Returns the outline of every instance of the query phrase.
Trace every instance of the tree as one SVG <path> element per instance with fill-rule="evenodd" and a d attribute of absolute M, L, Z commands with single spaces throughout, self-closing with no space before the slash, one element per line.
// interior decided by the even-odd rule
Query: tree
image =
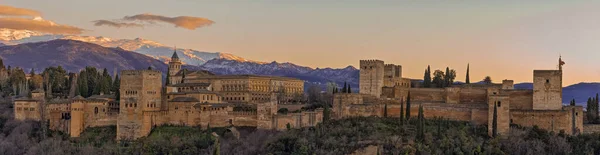
<path fill-rule="evenodd" d="M 497 125 L 498 127 L 497 122 L 497 106 L 495 102 L 494 104 L 493 118 L 492 122 L 493 120 L 492 125 L 492 137 L 496 137 L 498 132 L 497 131 Z"/>
<path fill-rule="evenodd" d="M 404 105 L 401 101 L 400 112 L 400 124 L 403 125 L 404 123 Z"/>
<path fill-rule="evenodd" d="M 331 119 L 329 118 L 331 117 L 330 114 L 329 105 L 325 104 L 327 105 L 324 105 L 323 116 L 323 122 L 325 122 Z"/>
<path fill-rule="evenodd" d="M 419 105 L 418 120 L 417 129 L 418 127 L 418 132 L 417 139 L 421 141 L 425 140 L 424 139 L 424 120 L 425 122 L 424 117 L 423 106 L 421 105 Z"/>
<path fill-rule="evenodd" d="M 2 59 L 0 59 L 0 70 L 6 69 L 6 66 L 4 64 Z"/>
<path fill-rule="evenodd" d="M 78 82 L 79 94 L 83 97 L 87 97 L 89 96 L 88 83 L 88 79 L 87 72 L 86 70 L 82 70 L 79 74 L 79 78 L 77 82 Z"/>
<path fill-rule="evenodd" d="M 447 68 L 447 70 L 445 74 L 444 80 L 446 81 L 446 87 L 450 87 L 454 82 L 454 80 L 456 77 L 456 71 L 453 69 L 451 69 Z"/>
<path fill-rule="evenodd" d="M 593 115 L 594 108 L 592 104 L 592 98 L 590 97 L 588 97 L 588 101 L 585 103 L 587 103 L 586 106 L 587 116 L 586 116 L 589 122 L 593 122 L 592 119 L 593 121 L 594 113 Z"/>
<path fill-rule="evenodd" d="M 348 83 L 344 82 L 344 85 L 342 89 L 342 93 L 347 93 L 347 84 Z"/>
<path fill-rule="evenodd" d="M 165 85 L 166 86 L 170 85 L 170 81 L 171 77 L 170 72 L 170 67 L 168 67 L 166 78 Z"/>
<path fill-rule="evenodd" d="M 484 83 L 487 84 L 492 84 L 492 80 L 490 76 L 486 76 L 483 80 Z"/>
<path fill-rule="evenodd" d="M 49 87 L 52 89 L 51 92 L 62 95 L 63 96 L 67 96 L 70 88 L 69 88 L 67 82 L 68 84 L 67 74 L 66 70 L 65 70 L 60 66 L 56 67 L 49 67 L 45 69 L 42 73 L 44 75 L 48 74 L 49 78 L 48 81 L 51 86 Z"/>
<path fill-rule="evenodd" d="M 152 67 L 150 66 L 146 69 L 148 70 L 152 70 Z"/>
<path fill-rule="evenodd" d="M 410 118 L 410 110 L 411 106 L 410 95 L 410 91 L 409 91 L 407 96 L 406 103 L 407 107 L 406 108 L 406 120 L 409 120 Z"/>
<path fill-rule="evenodd" d="M 348 85 L 347 89 L 347 93 L 352 93 L 352 91 L 350 85 Z"/>
<path fill-rule="evenodd" d="M 179 83 L 184 83 L 185 76 L 186 72 L 186 69 L 183 69 L 182 71 L 182 75 L 181 82 Z"/>
<path fill-rule="evenodd" d="M 570 106 L 575 106 L 576 105 L 575 100 L 576 99 L 572 99 L 570 102 Z"/>
<path fill-rule="evenodd" d="M 429 64 L 426 70 L 425 69 L 424 77 L 423 86 L 427 88 L 431 87 L 431 76 L 430 67 Z"/>
<path fill-rule="evenodd" d="M 444 80 L 445 75 L 443 71 L 439 70 L 435 70 L 433 74 L 434 76 L 433 80 L 432 81 L 433 86 L 434 86 L 438 88 L 442 88 L 444 87 L 446 82 Z"/>
<path fill-rule="evenodd" d="M 444 87 L 446 87 L 450 86 L 451 82 L 450 84 L 450 79 L 449 74 L 450 76 L 450 71 L 449 67 L 447 67 L 445 72 L 444 79 Z"/>
<path fill-rule="evenodd" d="M 468 84 L 470 84 L 469 69 L 469 64 L 467 65 L 466 78 L 465 83 Z"/>
<path fill-rule="evenodd" d="M 596 104 L 595 102 L 594 107 L 596 107 L 596 112 L 595 110 L 596 114 L 596 120 L 600 119 L 600 115 L 599 114 L 600 112 L 598 112 L 599 109 L 597 108 L 600 108 L 600 101 L 598 101 L 598 93 L 596 93 Z"/>
<path fill-rule="evenodd" d="M 387 104 L 387 102 L 384 106 L 384 110 L 383 117 L 387 118 L 388 117 Z"/>
<path fill-rule="evenodd" d="M 101 85 L 101 89 L 100 92 L 103 92 L 105 94 L 110 94 L 112 86 L 112 79 L 108 72 L 106 68 L 104 68 L 103 71 L 102 76 L 100 78 Z"/>

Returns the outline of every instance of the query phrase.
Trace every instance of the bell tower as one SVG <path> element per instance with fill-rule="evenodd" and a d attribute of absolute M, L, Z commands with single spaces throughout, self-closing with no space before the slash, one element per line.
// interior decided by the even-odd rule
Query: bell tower
<path fill-rule="evenodd" d="M 175 50 L 177 50 L 175 46 L 174 51 L 168 66 L 169 66 L 169 73 L 168 73 L 171 77 L 175 75 L 175 74 L 181 70 L 182 63 L 181 62 L 176 52 L 178 52 Z"/>

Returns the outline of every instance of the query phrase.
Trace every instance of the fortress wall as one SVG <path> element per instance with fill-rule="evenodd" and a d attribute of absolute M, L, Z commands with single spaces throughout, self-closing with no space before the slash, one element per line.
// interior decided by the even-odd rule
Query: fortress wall
<path fill-rule="evenodd" d="M 278 115 L 276 116 L 274 121 L 275 123 L 275 129 L 278 130 L 286 130 L 287 128 L 287 124 L 291 124 L 290 125 L 291 128 L 295 128 L 299 126 L 299 124 L 295 121 L 298 119 L 294 118 L 298 116 L 294 116 L 289 114 L 287 115 Z"/>
<path fill-rule="evenodd" d="M 383 116 L 383 113 L 379 113 L 382 111 L 381 107 L 375 104 L 366 104 L 362 105 L 349 105 L 348 110 L 347 108 L 347 113 L 345 113 L 345 116 L 350 116 L 354 117 L 361 116 L 365 117 L 374 116 Z"/>
<path fill-rule="evenodd" d="M 583 132 L 586 134 L 589 134 L 596 133 L 600 132 L 600 124 L 586 124 L 585 126 L 584 124 L 584 128 Z"/>
<path fill-rule="evenodd" d="M 418 102 L 445 102 L 446 98 L 446 94 L 445 89 L 439 88 L 412 88 L 411 87 L 410 92 L 411 101 Z"/>
<path fill-rule="evenodd" d="M 557 133 L 563 130 L 568 134 L 573 134 L 572 125 L 573 119 L 575 119 L 575 130 L 580 132 L 584 129 L 583 122 L 582 107 L 576 107 L 572 108 L 570 107 L 566 107 L 561 110 L 535 110 L 537 111 L 529 110 L 511 110 L 510 117 L 513 124 L 518 124 L 522 126 L 529 127 L 537 126 L 543 129 Z M 575 115 L 572 115 L 574 111 Z"/>
<path fill-rule="evenodd" d="M 483 104 L 487 103 L 487 88 L 471 87 L 465 87 L 460 90 L 460 103 L 462 104 L 466 104 L 483 103 Z"/>
<path fill-rule="evenodd" d="M 257 124 L 257 116 L 256 112 L 230 112 L 230 114 L 232 121 L 233 125 L 238 126 L 256 126 Z"/>
<path fill-rule="evenodd" d="M 531 110 L 533 105 L 533 91 L 531 90 L 504 90 L 500 93 L 507 94 L 508 94 L 510 98 L 510 109 L 512 109 Z"/>
<path fill-rule="evenodd" d="M 308 106 L 308 104 L 278 104 L 278 108 L 280 109 L 283 108 L 287 108 L 290 112 L 293 111 L 299 110 L 304 107 Z"/>
<path fill-rule="evenodd" d="M 230 119 L 230 118 L 226 111 L 211 111 L 209 121 L 210 126 L 213 127 L 225 127 L 230 125 L 229 121 Z"/>
<path fill-rule="evenodd" d="M 447 87 L 446 89 L 445 87 L 446 93 L 446 103 L 448 103 L 455 104 L 460 103 L 460 97 L 461 99 L 460 93 L 461 88 L 451 87 Z"/>

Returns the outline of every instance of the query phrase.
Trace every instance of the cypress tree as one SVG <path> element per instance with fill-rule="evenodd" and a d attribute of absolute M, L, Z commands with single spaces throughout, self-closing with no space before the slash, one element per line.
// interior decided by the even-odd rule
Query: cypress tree
<path fill-rule="evenodd" d="M 152 70 L 152 67 L 150 66 L 146 69 L 148 70 Z"/>
<path fill-rule="evenodd" d="M 330 120 L 330 116 L 329 105 L 325 104 L 324 106 L 323 115 L 323 122 L 325 122 L 329 120 Z"/>
<path fill-rule="evenodd" d="M 115 94 L 116 100 L 119 101 L 120 99 L 120 77 L 117 75 L 116 74 L 115 80 L 113 82 L 113 87 L 112 85 Z"/>
<path fill-rule="evenodd" d="M 587 117 L 590 122 L 592 119 L 593 106 L 592 108 L 593 105 L 590 103 L 592 103 L 591 98 L 588 98 L 587 103 L 587 108 L 586 106 L 587 113 Z"/>
<path fill-rule="evenodd" d="M 466 78 L 465 83 L 468 84 L 470 84 L 469 69 L 469 64 L 467 65 Z"/>
<path fill-rule="evenodd" d="M 384 106 L 384 115 L 383 113 L 384 118 L 387 118 L 388 117 L 387 108 L 387 102 Z"/>
<path fill-rule="evenodd" d="M 410 120 L 410 111 L 411 107 L 410 94 L 410 90 L 408 93 L 408 96 L 406 100 L 406 106 L 407 104 L 406 111 L 406 120 Z"/>
<path fill-rule="evenodd" d="M 446 69 L 446 73 L 444 76 L 444 87 L 449 87 L 451 85 L 450 78 L 450 71 L 448 66 Z"/>
<path fill-rule="evenodd" d="M 418 118 L 418 125 L 417 123 L 418 132 L 417 139 L 421 141 L 424 140 L 424 121 L 423 106 L 421 105 L 419 105 Z"/>
<path fill-rule="evenodd" d="M 110 94 L 111 89 L 112 85 L 112 79 L 108 72 L 106 68 L 104 68 L 103 71 L 102 75 L 100 79 L 101 81 L 100 80 L 102 87 L 100 88 L 102 88 L 101 92 L 103 92 L 105 94 Z"/>
<path fill-rule="evenodd" d="M 345 81 L 343 88 L 342 89 L 342 93 L 347 93 L 347 84 Z"/>
<path fill-rule="evenodd" d="M 80 73 L 79 77 L 78 82 L 79 89 L 77 89 L 81 92 L 79 94 L 83 97 L 88 97 L 88 81 L 87 72 L 84 70 L 83 69 Z"/>
<path fill-rule="evenodd" d="M 167 71 L 166 79 L 165 86 L 171 85 L 170 84 L 170 77 L 171 79 L 170 74 L 170 66 Z"/>
<path fill-rule="evenodd" d="M 596 119 L 599 119 L 600 118 L 599 111 L 600 104 L 599 99 L 599 95 L 600 94 L 596 93 L 595 101 L 594 105 L 596 109 L 595 108 Z"/>
<path fill-rule="evenodd" d="M 431 87 L 432 80 L 431 78 L 431 74 L 430 67 L 429 64 L 426 70 L 425 70 L 423 83 L 423 87 L 427 88 Z"/>
<path fill-rule="evenodd" d="M 182 78 L 180 83 L 184 83 L 185 76 L 186 72 L 185 74 L 186 70 L 187 69 L 183 69 L 182 72 Z"/>
<path fill-rule="evenodd" d="M 400 112 L 400 124 L 403 125 L 404 123 L 404 105 L 401 101 Z"/>
<path fill-rule="evenodd" d="M 350 85 L 348 85 L 347 92 L 348 93 L 352 93 L 352 91 Z"/>
<path fill-rule="evenodd" d="M 0 59 L 0 70 L 5 69 L 7 68 L 5 68 L 6 66 L 4 64 L 2 59 Z"/>
<path fill-rule="evenodd" d="M 497 106 L 495 102 L 494 104 L 493 120 L 492 125 L 492 137 L 496 137 L 497 135 Z"/>

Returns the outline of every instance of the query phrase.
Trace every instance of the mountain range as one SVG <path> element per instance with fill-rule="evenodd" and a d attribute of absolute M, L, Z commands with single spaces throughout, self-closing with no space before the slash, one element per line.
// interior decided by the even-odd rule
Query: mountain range
<path fill-rule="evenodd" d="M 103 37 L 73 36 L 53 35 L 38 33 L 30 31 L 24 31 L 0 29 L 0 56 L 6 65 L 18 66 L 27 69 L 35 68 L 38 72 L 49 66 L 61 66 L 70 72 L 76 72 L 85 67 L 90 66 L 112 70 L 137 69 L 145 69 L 150 66 L 166 73 L 167 67 L 165 63 L 169 61 L 174 48 L 168 47 L 156 42 L 140 38 L 132 39 L 114 39 Z M 178 48 L 177 53 L 185 64 L 184 68 L 208 70 L 216 74 L 250 74 L 292 77 L 305 80 L 307 86 L 314 84 L 322 86 L 329 82 L 334 82 L 340 86 L 347 82 L 354 90 L 358 90 L 358 82 L 359 70 L 351 66 L 344 68 L 319 68 L 315 69 L 286 62 L 282 63 L 274 61 L 270 63 L 248 60 L 231 54 L 214 52 L 206 52 L 189 49 Z M 579 105 L 584 105 L 588 97 L 594 96 L 600 89 L 600 83 L 580 83 L 564 87 L 563 92 L 563 103 L 567 103 L 574 98 Z M 515 89 L 533 89 L 532 83 L 520 83 L 515 85 Z"/>

